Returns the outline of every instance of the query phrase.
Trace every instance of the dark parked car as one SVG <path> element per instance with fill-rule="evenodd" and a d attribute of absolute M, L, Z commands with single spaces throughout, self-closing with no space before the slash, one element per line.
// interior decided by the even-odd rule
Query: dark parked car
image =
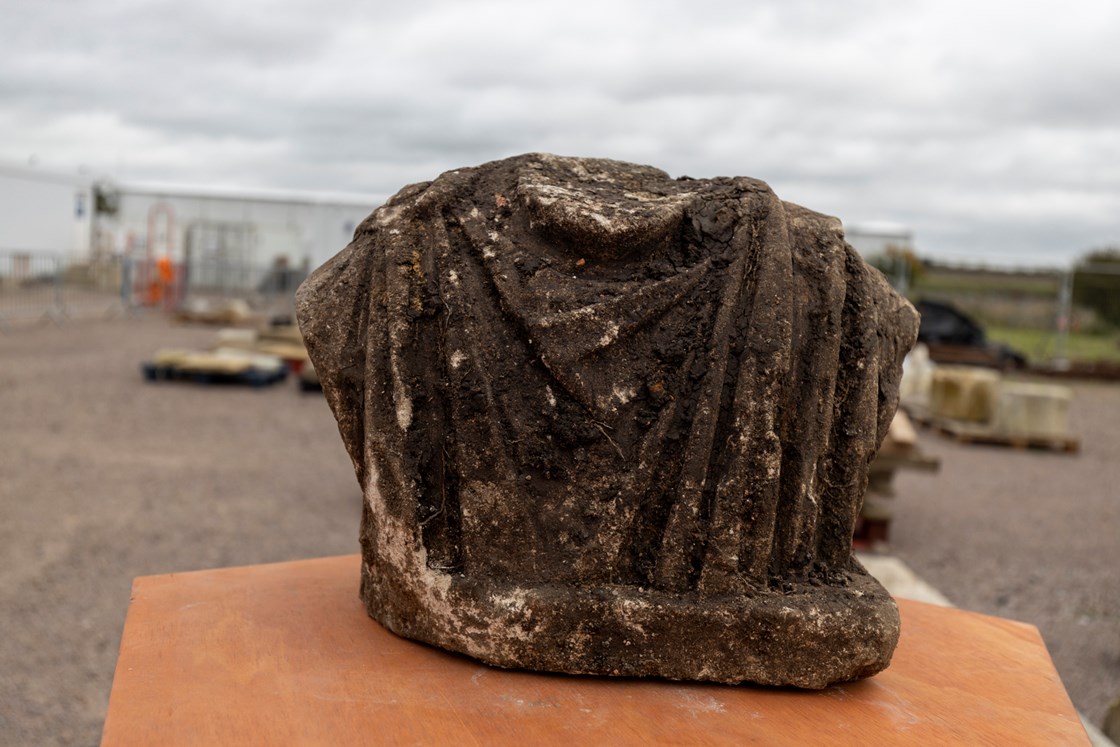
<path fill-rule="evenodd" d="M 946 302 L 924 299 L 914 303 L 921 316 L 918 341 L 928 345 L 931 359 L 938 363 L 977 365 L 1005 370 L 1026 368 L 1027 361 L 1024 355 L 1004 344 L 988 342 L 982 327 L 968 315 Z"/>

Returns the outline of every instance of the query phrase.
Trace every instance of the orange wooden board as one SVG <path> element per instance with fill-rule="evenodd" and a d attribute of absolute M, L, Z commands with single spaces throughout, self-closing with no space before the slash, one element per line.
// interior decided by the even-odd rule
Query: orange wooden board
<path fill-rule="evenodd" d="M 495 668 L 395 636 L 367 617 L 357 597 L 359 557 L 342 557 L 136 578 L 103 734 L 103 745 L 568 744 L 965 745 L 1086 745 L 1087 738 L 1036 629 L 1026 624 L 901 600 L 903 634 L 890 669 L 871 679 L 818 691 L 541 674 Z"/>

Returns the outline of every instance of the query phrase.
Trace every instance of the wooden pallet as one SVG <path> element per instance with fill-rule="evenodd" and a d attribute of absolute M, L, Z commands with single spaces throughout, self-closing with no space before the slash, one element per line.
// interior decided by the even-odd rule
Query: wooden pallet
<path fill-rule="evenodd" d="M 1075 453 L 1079 451 L 1080 445 L 1079 439 L 1069 436 L 1059 436 L 1051 434 L 1034 434 L 1008 433 L 996 431 L 987 425 L 935 418 L 931 426 L 942 434 L 954 439 L 960 443 L 972 443 L 1004 446 L 1022 449 L 1043 449 L 1068 453 Z"/>
<path fill-rule="evenodd" d="M 961 443 L 972 443 L 1005 446 L 1022 449 L 1032 448 L 1074 453 L 1080 450 L 1080 440 L 1070 436 L 1057 436 L 1050 434 L 1032 434 L 1006 433 L 998 431 L 985 424 L 960 421 L 933 415 L 929 409 L 919 405 L 907 404 L 905 408 L 913 422 L 936 431 Z"/>
<path fill-rule="evenodd" d="M 142 372 L 146 380 L 154 382 L 163 380 L 170 381 L 186 381 L 202 384 L 242 384 L 257 388 L 273 384 L 285 379 L 288 372 L 287 368 L 282 368 L 276 371 L 268 371 L 253 369 L 235 372 L 217 370 L 187 369 L 148 362 L 141 364 Z"/>

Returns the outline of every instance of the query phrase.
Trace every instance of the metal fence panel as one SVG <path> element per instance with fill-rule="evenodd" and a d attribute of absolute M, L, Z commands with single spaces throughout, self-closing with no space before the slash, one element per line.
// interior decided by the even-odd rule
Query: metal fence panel
<path fill-rule="evenodd" d="M 45 320 L 58 321 L 70 318 L 118 315 L 142 308 L 177 310 L 191 303 L 219 300 L 243 300 L 254 310 L 267 316 L 291 316 L 294 310 L 294 292 L 307 274 L 307 267 L 293 268 L 281 263 L 265 267 L 234 257 L 224 256 L 196 257 L 192 262 L 172 262 L 167 258 L 154 259 L 113 256 L 88 261 L 68 259 L 61 254 L 0 250 L 0 327 L 14 323 Z"/>
<path fill-rule="evenodd" d="M 73 317 L 121 313 L 132 306 L 132 294 L 124 280 L 128 273 L 128 261 L 118 257 L 90 261 L 68 260 L 60 254 L 17 251 L 0 251 L 0 325 L 39 320 L 59 320 Z"/>

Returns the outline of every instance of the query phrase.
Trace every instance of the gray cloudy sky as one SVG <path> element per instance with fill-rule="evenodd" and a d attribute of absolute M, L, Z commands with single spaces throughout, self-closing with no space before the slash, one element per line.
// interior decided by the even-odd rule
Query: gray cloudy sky
<path fill-rule="evenodd" d="M 81 167 L 129 181 L 361 192 L 383 199 L 407 183 L 431 178 L 445 170 L 530 151 L 607 157 L 653 164 L 676 176 L 749 175 L 764 179 L 784 198 L 857 224 L 886 220 L 913 228 L 920 253 L 947 259 L 1004 264 L 1063 264 L 1091 247 L 1120 243 L 1120 4 L 1113 0 L 987 2 L 980 0 L 814 2 L 810 0 L 718 2 L 412 2 L 152 0 L 4 0 L 0 39 L 0 160 L 71 172 Z"/>

